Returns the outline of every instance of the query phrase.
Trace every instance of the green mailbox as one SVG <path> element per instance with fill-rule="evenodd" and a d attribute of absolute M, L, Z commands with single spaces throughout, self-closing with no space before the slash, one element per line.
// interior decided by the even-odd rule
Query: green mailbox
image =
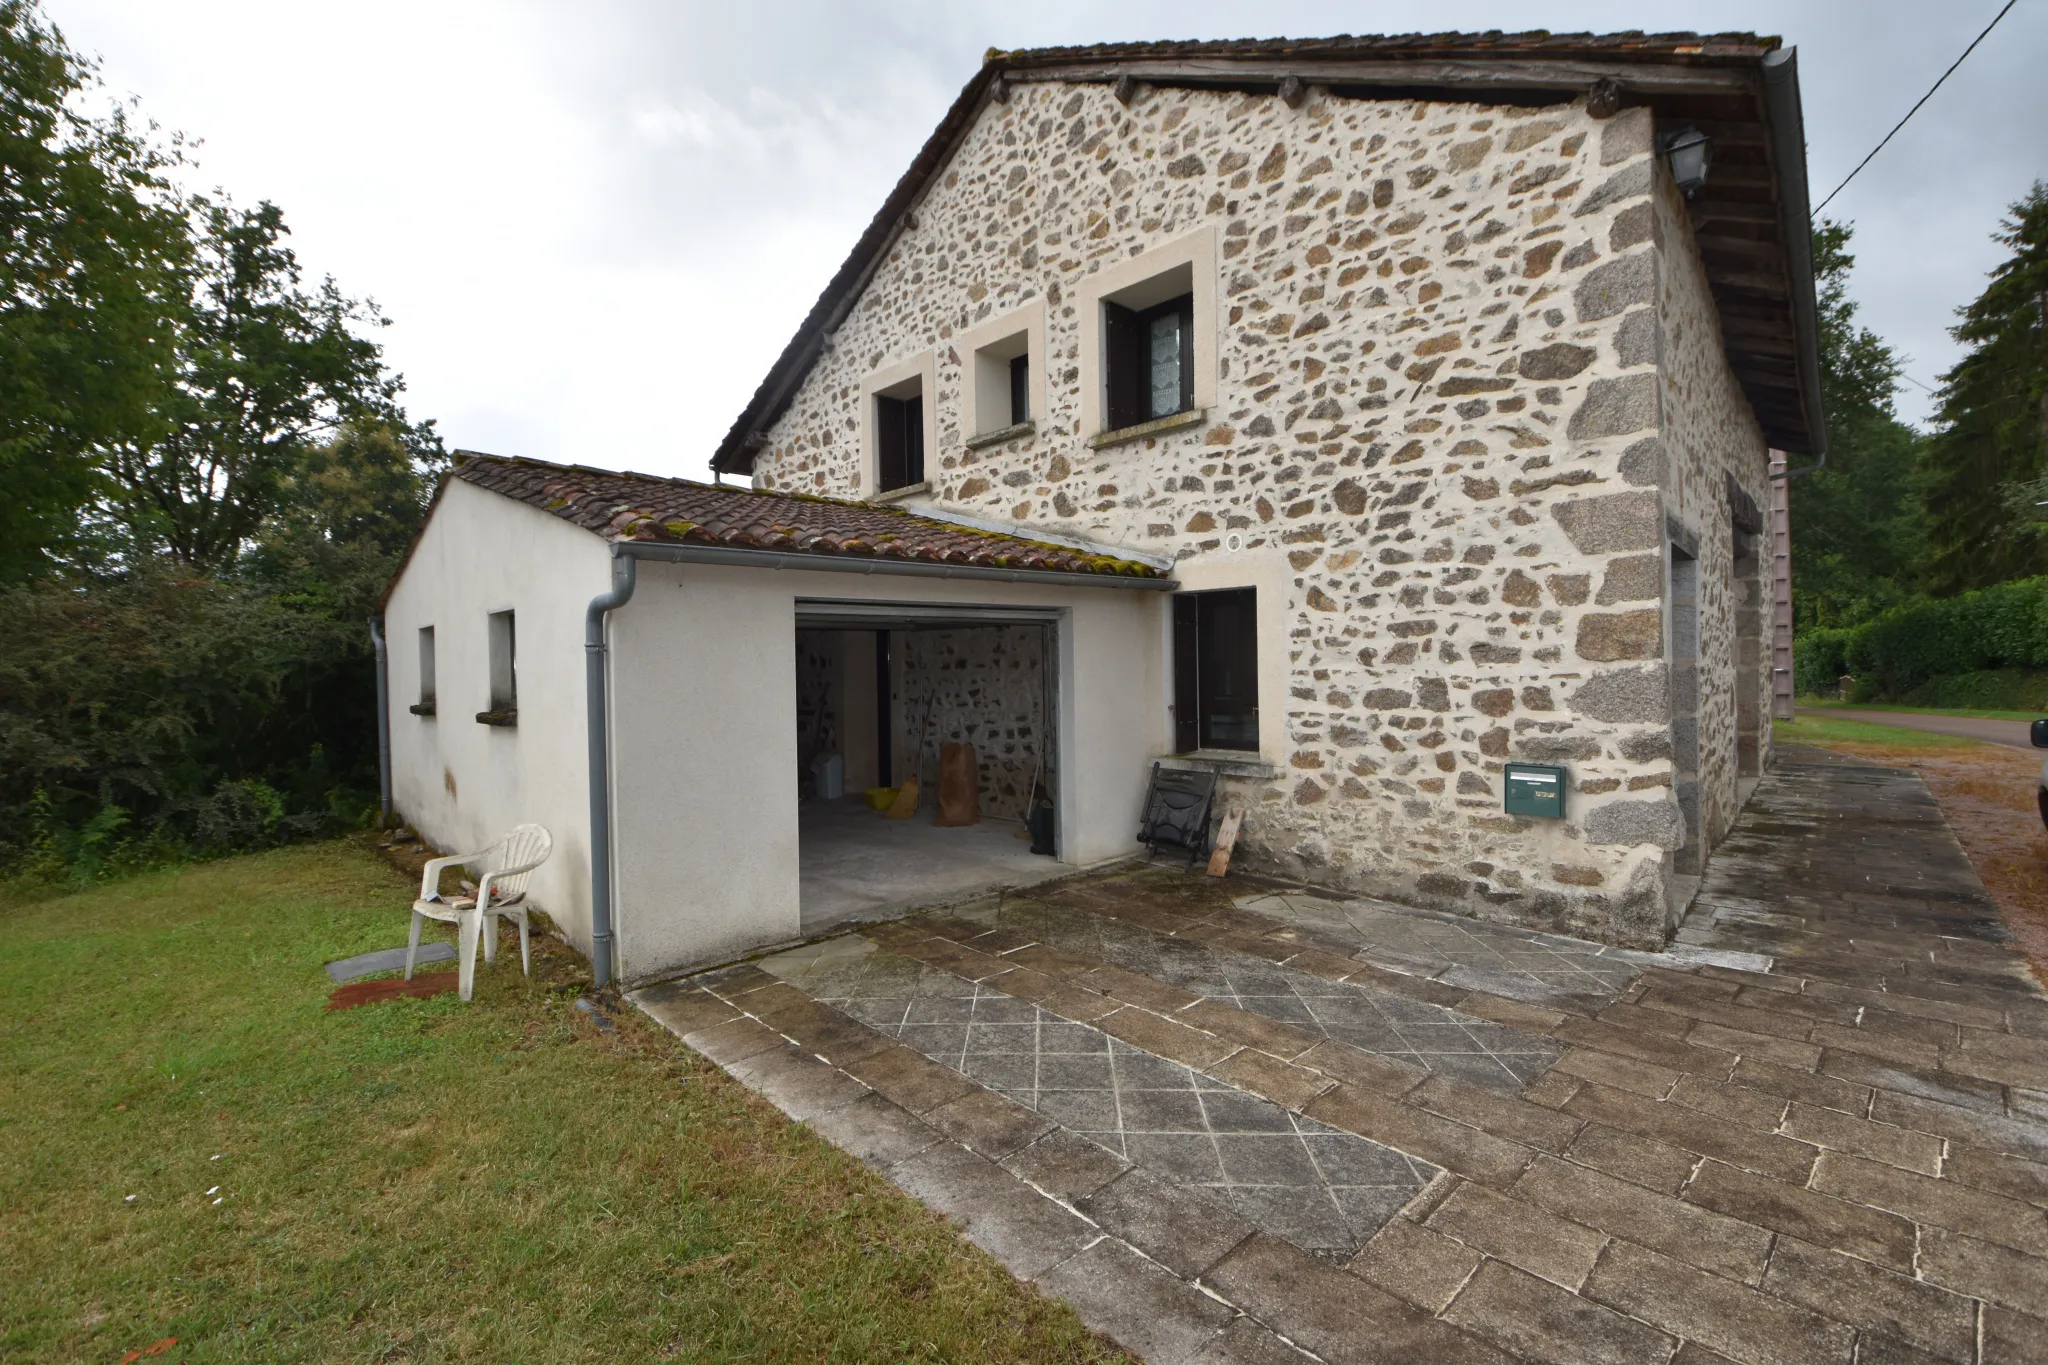
<path fill-rule="evenodd" d="M 1565 813 L 1565 793 L 1568 780 L 1567 769 L 1557 765 L 1511 762 L 1505 765 L 1505 791 L 1504 810 L 1509 814 L 1547 818 L 1562 818 Z"/>

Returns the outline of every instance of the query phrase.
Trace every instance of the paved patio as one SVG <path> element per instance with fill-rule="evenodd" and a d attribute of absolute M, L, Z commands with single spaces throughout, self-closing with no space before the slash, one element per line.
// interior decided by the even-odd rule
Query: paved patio
<path fill-rule="evenodd" d="M 964 1234 L 1137 1354 L 1154 1361 L 1797 1362 L 2048 1362 L 2048 1000 L 2009 948 L 1995 911 L 1916 776 L 1795 750 L 1763 784 L 1714 861 L 1672 952 L 1648 955 L 1362 901 L 1145 868 L 1016 892 L 960 911 L 893 922 L 636 994 L 639 1004 L 744 1083 L 963 1224 Z"/>

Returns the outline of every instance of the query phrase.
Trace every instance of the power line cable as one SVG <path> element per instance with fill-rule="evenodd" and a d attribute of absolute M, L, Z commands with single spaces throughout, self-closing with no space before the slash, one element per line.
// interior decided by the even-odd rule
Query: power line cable
<path fill-rule="evenodd" d="M 2008 1 L 1984 29 L 1885 137 L 1814 210 L 1815 217 L 1850 183 L 1911 119 L 2016 4 L 2017 0 Z"/>

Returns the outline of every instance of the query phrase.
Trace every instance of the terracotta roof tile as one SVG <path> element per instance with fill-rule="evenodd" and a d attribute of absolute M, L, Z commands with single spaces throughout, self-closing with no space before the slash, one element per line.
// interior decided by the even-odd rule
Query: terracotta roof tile
<path fill-rule="evenodd" d="M 887 506 L 804 495 L 792 495 L 538 461 L 465 453 L 451 476 L 544 510 L 610 541 L 690 544 L 754 550 L 1154 579 L 1166 576 L 1151 565 L 1036 540 L 966 527 Z"/>

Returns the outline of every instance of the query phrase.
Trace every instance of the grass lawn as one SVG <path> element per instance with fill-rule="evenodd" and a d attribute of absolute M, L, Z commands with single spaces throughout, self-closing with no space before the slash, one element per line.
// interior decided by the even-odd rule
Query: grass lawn
<path fill-rule="evenodd" d="M 1776 743 L 1802 743 L 1820 745 L 1844 744 L 1919 749 L 1975 747 L 1980 741 L 1966 738 L 1808 713 L 1792 721 L 1773 721 L 1773 736 Z"/>
<path fill-rule="evenodd" d="M 58 898 L 0 900 L 0 1360 L 117 1360 L 169 1337 L 178 1343 L 151 1359 L 184 1361 L 1119 1360 L 1063 1306 L 1018 1283 L 921 1205 L 750 1094 L 627 1007 L 605 1035 L 571 1005 L 588 980 L 582 961 L 550 941 L 536 943 L 535 980 L 519 977 L 517 947 L 480 975 L 473 1005 L 447 995 L 327 1013 L 323 961 L 404 942 L 409 884 L 359 844 L 342 841 L 186 868 Z"/>
<path fill-rule="evenodd" d="M 1831 699 L 1801 697 L 1796 699 L 1797 710 L 1846 710 L 1881 711 L 1987 719 L 2031 721 L 2048 714 L 2041 711 L 1922 707 L 1885 703 L 1852 703 Z"/>

